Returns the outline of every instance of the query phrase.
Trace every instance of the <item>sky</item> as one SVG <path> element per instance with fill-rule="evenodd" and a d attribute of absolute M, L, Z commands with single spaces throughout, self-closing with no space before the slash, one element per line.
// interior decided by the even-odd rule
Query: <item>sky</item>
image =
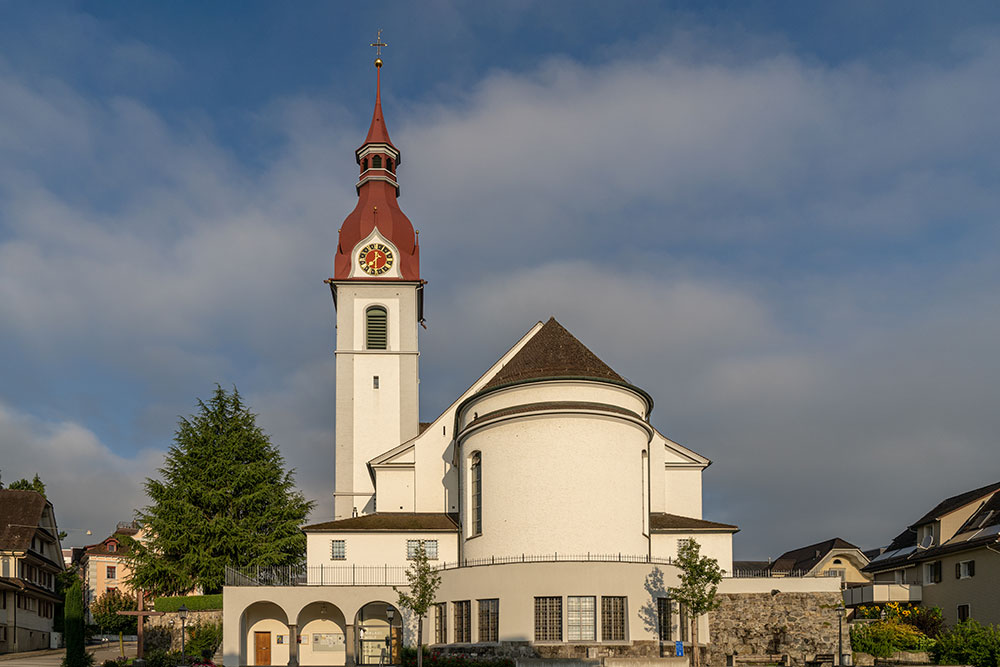
<path fill-rule="evenodd" d="M 735 558 L 759 559 L 836 536 L 866 548 L 882 545 L 943 498 L 1000 480 L 997 455 L 1000 316 L 1000 123 L 1000 6 L 995 3 L 867 2 L 402 2 L 28 3 L 0 0 L 0 468 L 4 482 L 40 474 L 70 546 L 97 541 L 147 503 L 142 483 L 157 474 L 178 422 L 219 385 L 238 388 L 284 456 L 318 521 L 332 518 L 335 311 L 327 288 L 339 225 L 356 203 L 354 152 L 365 136 L 373 107 L 375 30 L 384 29 L 383 105 L 390 136 L 402 153 L 400 205 L 420 232 L 428 329 L 421 332 L 421 418 L 431 420 L 536 322 L 554 316 L 615 370 L 654 396 L 653 422 L 664 434 L 714 461 L 704 474 L 704 518 L 737 524 Z"/>

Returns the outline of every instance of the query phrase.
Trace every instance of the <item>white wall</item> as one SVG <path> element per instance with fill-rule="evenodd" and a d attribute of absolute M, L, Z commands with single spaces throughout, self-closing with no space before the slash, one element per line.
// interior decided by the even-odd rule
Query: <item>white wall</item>
<path fill-rule="evenodd" d="M 669 513 L 692 518 L 702 518 L 702 468 L 672 468 L 668 465 L 663 471 L 665 500 L 663 511 Z"/>
<path fill-rule="evenodd" d="M 438 540 L 439 561 L 456 562 L 458 558 L 458 537 L 456 532 L 420 532 L 416 531 L 398 532 L 346 532 L 338 533 L 309 531 L 307 535 L 307 563 L 309 567 L 319 566 L 384 565 L 408 567 L 410 562 L 406 558 L 406 546 L 409 539 Z M 347 560 L 331 560 L 331 540 L 345 540 Z"/>
<path fill-rule="evenodd" d="M 652 556 L 658 558 L 677 558 L 678 541 L 684 539 L 695 539 L 701 548 L 700 553 L 715 559 L 723 570 L 727 573 L 732 573 L 732 533 L 724 532 L 715 533 L 697 532 L 690 533 L 653 533 L 652 538 Z"/>
<path fill-rule="evenodd" d="M 549 414 L 537 416 L 519 416 L 470 433 L 462 443 L 463 504 L 465 515 L 464 558 L 472 559 L 503 555 L 615 553 L 642 555 L 648 552 L 647 538 L 643 535 L 642 454 L 648 444 L 648 432 L 642 425 L 615 416 L 580 414 Z M 481 451 L 483 534 L 471 536 L 469 458 L 476 451 Z"/>

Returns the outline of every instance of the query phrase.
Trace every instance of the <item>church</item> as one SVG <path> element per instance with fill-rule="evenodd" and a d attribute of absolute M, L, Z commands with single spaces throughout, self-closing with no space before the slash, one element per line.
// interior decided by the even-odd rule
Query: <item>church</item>
<path fill-rule="evenodd" d="M 531 324 L 498 360 L 486 360 L 465 391 L 430 423 L 419 422 L 419 341 L 425 284 L 421 277 L 419 237 L 398 204 L 401 152 L 390 139 L 380 100 L 381 59 L 377 59 L 374 114 L 366 137 L 356 152 L 358 202 L 341 225 L 329 285 L 336 308 L 336 407 L 334 520 L 307 526 L 307 564 L 300 570 L 228 571 L 224 595 L 224 660 L 226 665 L 398 665 L 401 645 L 416 645 L 416 620 L 398 607 L 395 588 L 407 585 L 405 573 L 421 543 L 441 577 L 436 604 L 423 622 L 422 637 L 431 648 L 526 657 L 659 657 L 673 654 L 677 643 L 690 641 L 686 611 L 669 597 L 680 571 L 673 563 L 680 541 L 692 539 L 727 572 L 732 571 L 732 538 L 738 527 L 702 518 L 702 475 L 710 460 L 659 432 L 649 421 L 654 398 L 618 374 L 553 318 Z M 701 618 L 698 633 L 703 643 L 710 637 L 709 618 Z"/>

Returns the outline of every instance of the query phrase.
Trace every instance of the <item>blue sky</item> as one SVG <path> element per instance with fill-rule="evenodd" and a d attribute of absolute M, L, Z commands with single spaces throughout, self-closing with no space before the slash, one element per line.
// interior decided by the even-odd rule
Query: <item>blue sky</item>
<path fill-rule="evenodd" d="M 155 475 L 176 423 L 216 382 L 241 389 L 317 506 L 315 519 L 328 519 L 333 475 L 333 312 L 326 286 L 340 222 L 354 205 L 354 151 L 367 129 L 373 94 L 372 42 L 379 26 L 385 39 L 384 104 L 390 134 L 403 153 L 401 205 L 421 232 L 429 329 L 421 334 L 422 418 L 431 419 L 536 321 L 554 315 L 609 364 L 655 397 L 654 422 L 664 433 L 714 460 L 705 477 L 705 518 L 737 523 L 736 557 L 764 557 L 837 535 L 865 547 L 881 545 L 943 497 L 996 480 L 998 287 L 1000 9 L 993 3 L 754 3 L 331 3 L 0 3 L 0 468 L 5 481 L 38 473 L 48 482 L 62 526 L 105 534 L 143 502 L 142 479 Z"/>

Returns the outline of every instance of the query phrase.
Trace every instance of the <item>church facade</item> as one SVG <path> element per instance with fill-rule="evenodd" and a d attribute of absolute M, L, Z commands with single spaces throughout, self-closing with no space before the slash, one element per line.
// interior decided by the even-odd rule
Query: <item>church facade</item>
<path fill-rule="evenodd" d="M 728 572 L 732 570 L 732 537 L 738 528 L 702 518 L 702 474 L 711 461 L 660 433 L 650 422 L 653 399 L 608 366 L 554 319 L 535 323 L 431 423 L 418 422 L 418 332 L 424 313 L 418 235 L 398 204 L 400 151 L 393 145 L 383 120 L 378 83 L 370 132 L 355 156 L 359 167 L 358 204 L 341 225 L 330 286 L 336 308 L 336 470 L 333 521 L 307 526 L 307 566 L 296 571 L 230 572 L 224 592 L 225 665 L 348 665 L 398 663 L 400 646 L 416 644 L 416 620 L 397 607 L 395 588 L 406 585 L 405 571 L 421 544 L 441 574 L 436 606 L 423 622 L 422 637 L 432 647 L 547 657 L 659 656 L 673 653 L 675 641 L 690 641 L 686 611 L 669 598 L 680 572 L 673 563 L 680 541 L 693 539 Z M 709 619 L 701 618 L 698 635 L 710 638 Z"/>

